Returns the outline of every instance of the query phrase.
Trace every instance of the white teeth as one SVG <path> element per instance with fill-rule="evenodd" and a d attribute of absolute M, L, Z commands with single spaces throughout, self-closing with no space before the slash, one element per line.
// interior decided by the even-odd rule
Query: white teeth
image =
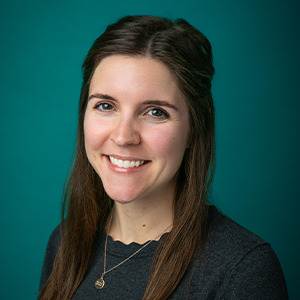
<path fill-rule="evenodd" d="M 109 157 L 111 164 L 115 165 L 122 168 L 129 168 L 138 167 L 144 164 L 145 161 L 144 160 L 140 161 L 132 161 L 126 160 L 124 161 L 120 159 L 117 159 L 111 156 L 109 156 Z"/>
<path fill-rule="evenodd" d="M 126 160 L 125 162 L 124 160 L 124 163 L 123 167 L 125 168 L 129 168 L 130 164 L 130 161 Z"/>
<path fill-rule="evenodd" d="M 118 167 L 122 167 L 122 169 L 124 165 L 124 161 L 120 160 L 118 160 L 118 164 L 117 162 Z"/>

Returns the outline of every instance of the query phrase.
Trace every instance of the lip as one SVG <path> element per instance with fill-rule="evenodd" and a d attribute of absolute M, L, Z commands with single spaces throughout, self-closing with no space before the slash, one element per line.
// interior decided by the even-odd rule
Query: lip
<path fill-rule="evenodd" d="M 108 157 L 110 156 L 114 157 L 114 158 L 123 160 L 136 161 L 142 161 L 149 162 L 149 160 L 145 160 L 144 158 L 128 157 L 121 156 L 112 154 L 108 154 L 107 156 L 106 154 L 104 155 Z"/>
<path fill-rule="evenodd" d="M 115 165 L 111 164 L 109 157 L 110 156 L 111 156 L 118 159 L 125 160 L 137 161 L 141 161 L 143 159 L 139 159 L 131 157 L 124 157 L 116 155 L 104 155 L 108 164 L 109 168 L 115 172 L 120 173 L 126 174 L 138 172 L 138 171 L 143 170 L 143 169 L 148 167 L 150 162 L 149 160 L 144 160 L 144 164 L 138 167 L 126 168 L 119 167 Z"/>

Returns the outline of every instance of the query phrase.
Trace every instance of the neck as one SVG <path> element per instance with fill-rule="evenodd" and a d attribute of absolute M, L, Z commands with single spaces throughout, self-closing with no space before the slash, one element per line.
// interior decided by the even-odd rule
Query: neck
<path fill-rule="evenodd" d="M 107 226 L 107 233 L 111 236 L 113 240 L 117 240 L 127 244 L 134 242 L 139 244 L 143 244 L 150 240 L 159 240 L 162 234 L 171 230 L 173 219 L 173 214 L 172 201 L 160 201 L 160 203 L 153 203 L 145 205 L 142 203 L 135 203 L 121 204 L 115 201 L 111 219 L 109 219 Z"/>

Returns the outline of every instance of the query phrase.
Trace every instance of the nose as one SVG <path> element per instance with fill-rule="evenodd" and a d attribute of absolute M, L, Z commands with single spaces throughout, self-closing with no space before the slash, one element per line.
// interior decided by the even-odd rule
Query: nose
<path fill-rule="evenodd" d="M 119 146 L 138 145 L 141 141 L 140 133 L 138 130 L 138 124 L 136 124 L 135 120 L 131 119 L 125 119 L 120 118 L 120 119 L 111 133 L 111 140 L 113 140 L 115 144 Z"/>

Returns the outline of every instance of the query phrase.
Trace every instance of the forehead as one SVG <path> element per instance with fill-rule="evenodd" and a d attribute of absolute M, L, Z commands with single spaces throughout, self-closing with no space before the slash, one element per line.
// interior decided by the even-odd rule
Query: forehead
<path fill-rule="evenodd" d="M 112 55 L 102 60 L 96 69 L 93 75 L 90 86 L 90 94 L 96 92 L 100 89 L 108 89 L 117 91 L 122 89 L 125 92 L 134 91 L 144 93 L 158 91 L 162 93 L 177 94 L 181 94 L 173 75 L 168 68 L 164 64 L 157 60 L 146 57 L 118 55 Z M 102 93 L 106 91 L 101 90 Z"/>

